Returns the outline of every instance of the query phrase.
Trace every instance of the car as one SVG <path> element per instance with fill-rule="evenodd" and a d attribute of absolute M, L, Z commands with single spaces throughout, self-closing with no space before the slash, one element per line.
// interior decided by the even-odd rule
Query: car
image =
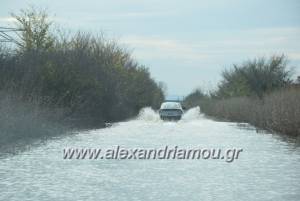
<path fill-rule="evenodd" d="M 159 110 L 159 114 L 161 119 L 164 120 L 180 120 L 183 114 L 183 110 L 181 104 L 178 102 L 163 102 Z"/>

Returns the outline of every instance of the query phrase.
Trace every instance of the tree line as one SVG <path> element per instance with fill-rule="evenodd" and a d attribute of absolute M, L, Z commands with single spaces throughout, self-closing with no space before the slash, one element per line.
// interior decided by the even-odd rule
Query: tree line
<path fill-rule="evenodd" d="M 2 100 L 9 96 L 18 102 L 35 103 L 40 108 L 59 108 L 63 111 L 60 115 L 60 121 L 64 121 L 76 127 L 97 127 L 102 126 L 104 122 L 110 122 L 122 120 L 136 115 L 140 109 L 146 106 L 157 108 L 164 99 L 164 95 L 161 84 L 157 83 L 151 76 L 147 68 L 134 60 L 129 52 L 115 41 L 107 39 L 102 35 L 97 36 L 79 31 L 75 34 L 61 34 L 65 30 L 53 31 L 53 22 L 49 18 L 46 11 L 31 8 L 12 15 L 16 21 L 16 28 L 23 30 L 18 33 L 18 43 L 11 48 L 0 43 L 0 93 Z"/>

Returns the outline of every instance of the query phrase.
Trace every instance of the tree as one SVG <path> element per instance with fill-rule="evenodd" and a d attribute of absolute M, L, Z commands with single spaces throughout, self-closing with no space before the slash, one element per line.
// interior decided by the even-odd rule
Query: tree
<path fill-rule="evenodd" d="M 19 48 L 23 51 L 42 50 L 46 50 L 53 47 L 54 42 L 54 38 L 50 32 L 50 27 L 52 23 L 49 19 L 48 15 L 45 10 L 36 10 L 33 6 L 28 9 L 22 9 L 19 14 L 12 13 L 11 16 L 16 19 L 16 25 L 18 29 L 23 31 L 18 35 L 20 40 Z"/>
<path fill-rule="evenodd" d="M 248 96 L 253 95 L 257 96 L 261 98 L 264 94 L 274 90 L 285 86 L 291 84 L 291 71 L 287 67 L 287 61 L 286 56 L 283 55 L 279 56 L 272 56 L 268 61 L 264 58 L 255 59 L 247 62 L 241 65 L 235 65 L 229 70 L 225 70 L 222 74 L 223 79 L 219 85 L 219 89 L 217 93 L 218 97 L 223 98 L 239 96 Z"/>

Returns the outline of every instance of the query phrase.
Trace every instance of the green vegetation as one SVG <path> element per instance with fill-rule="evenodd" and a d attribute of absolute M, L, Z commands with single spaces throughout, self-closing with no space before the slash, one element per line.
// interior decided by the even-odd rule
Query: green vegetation
<path fill-rule="evenodd" d="M 275 56 L 271 57 L 268 61 L 264 58 L 255 59 L 252 61 L 248 61 L 241 65 L 235 65 L 229 70 L 225 70 L 222 74 L 223 79 L 220 84 L 218 90 L 215 95 L 218 97 L 223 98 L 242 96 L 257 96 L 261 98 L 264 94 L 289 85 L 293 82 L 290 80 L 291 71 L 287 69 L 287 61 L 285 55 L 280 56 Z"/>
<path fill-rule="evenodd" d="M 134 61 L 128 51 L 113 41 L 106 39 L 102 36 L 94 36 L 90 34 L 80 32 L 68 37 L 53 31 L 51 27 L 52 23 L 49 19 L 45 11 L 37 11 L 32 8 L 28 10 L 22 10 L 20 14 L 13 15 L 17 20 L 17 27 L 23 30 L 19 36 L 19 41 L 14 48 L 0 47 L 0 111 L 2 115 L 0 125 L 1 139 L 7 138 L 7 135 L 16 135 L 18 128 L 22 129 L 22 133 L 26 132 L 26 127 L 18 127 L 23 120 L 15 115 L 33 120 L 33 124 L 42 125 L 46 122 L 59 122 L 70 127 L 80 128 L 101 127 L 104 123 L 122 120 L 136 115 L 141 108 L 147 106 L 157 108 L 164 98 L 163 92 L 160 86 L 151 78 L 147 68 Z M 42 128 L 35 136 L 42 135 Z M 8 96 L 11 101 L 6 101 Z M 36 111 L 30 110 L 31 106 Z"/>
<path fill-rule="evenodd" d="M 288 69 L 286 56 L 274 56 L 267 60 L 262 58 L 247 62 L 241 65 L 235 65 L 229 70 L 225 70 L 222 74 L 222 79 L 217 90 L 207 95 L 198 90 L 192 93 L 185 98 L 184 103 L 187 107 L 193 107 L 199 104 L 202 111 L 207 115 L 231 121 L 242 122 L 247 122 L 258 127 L 290 135 L 300 135 L 300 85 L 291 81 L 291 70 Z"/>

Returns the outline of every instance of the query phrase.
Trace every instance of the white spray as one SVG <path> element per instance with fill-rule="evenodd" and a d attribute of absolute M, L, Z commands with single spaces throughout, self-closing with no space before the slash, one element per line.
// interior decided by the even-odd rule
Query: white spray
<path fill-rule="evenodd" d="M 148 107 L 141 109 L 138 116 L 137 115 L 137 120 L 155 122 L 161 122 L 158 112 L 154 111 L 152 108 Z M 182 121 L 186 122 L 189 121 L 197 120 L 201 118 L 202 116 L 201 112 L 200 111 L 200 107 L 198 106 L 193 108 L 192 108 L 185 112 L 182 117 Z"/>

